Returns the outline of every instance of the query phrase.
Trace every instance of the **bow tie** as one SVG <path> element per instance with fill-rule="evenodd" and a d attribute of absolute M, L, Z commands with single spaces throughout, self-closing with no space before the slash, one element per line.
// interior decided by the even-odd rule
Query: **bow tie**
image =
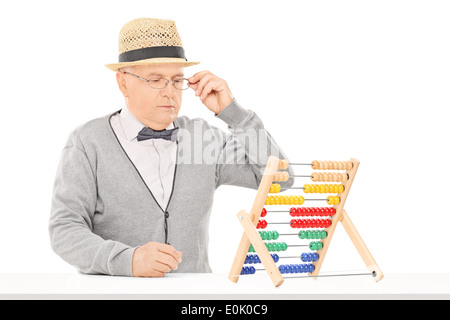
<path fill-rule="evenodd" d="M 173 129 L 167 130 L 168 129 L 160 130 L 154 130 L 147 127 L 145 127 L 138 133 L 137 140 L 140 141 L 151 139 L 164 139 L 170 141 L 175 141 L 177 136 L 177 133 L 179 128 L 178 127 Z"/>

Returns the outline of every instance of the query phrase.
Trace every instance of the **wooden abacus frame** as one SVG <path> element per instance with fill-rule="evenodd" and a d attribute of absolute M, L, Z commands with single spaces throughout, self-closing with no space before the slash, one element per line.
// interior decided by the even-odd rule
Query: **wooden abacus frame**
<path fill-rule="evenodd" d="M 253 204 L 249 214 L 244 210 L 239 211 L 237 216 L 244 230 L 240 243 L 228 277 L 233 282 L 237 282 L 246 258 L 250 245 L 252 245 L 259 257 L 273 283 L 277 288 L 285 281 L 264 243 L 255 228 L 259 220 L 263 208 L 273 181 L 288 180 L 285 179 L 287 172 L 279 172 L 278 169 L 285 169 L 286 161 L 280 159 L 271 155 L 268 161 Z M 338 222 L 342 224 L 344 228 L 367 267 L 376 281 L 380 281 L 383 277 L 381 270 L 375 261 L 344 208 L 345 203 L 360 163 L 357 159 L 351 158 L 352 167 L 346 171 L 348 179 L 342 182 L 345 191 L 339 195 L 340 199 L 339 204 L 333 206 L 336 212 L 333 217 L 333 221 L 330 226 L 326 230 L 328 235 L 323 241 L 323 246 L 321 250 L 317 251 L 319 258 L 317 261 L 312 263 L 315 268 L 313 272 L 309 274 L 311 277 L 318 276 Z M 280 179 L 281 176 L 285 177 Z"/>

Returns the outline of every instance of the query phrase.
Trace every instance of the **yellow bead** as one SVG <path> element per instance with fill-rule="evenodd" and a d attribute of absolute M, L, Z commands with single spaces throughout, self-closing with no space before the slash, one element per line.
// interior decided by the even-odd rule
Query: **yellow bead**
<path fill-rule="evenodd" d="M 299 203 L 297 204 L 302 205 L 304 202 L 305 201 L 303 196 L 299 196 Z"/>
<path fill-rule="evenodd" d="M 327 199 L 327 204 L 331 205 L 335 204 L 333 203 L 334 201 L 333 196 L 328 196 Z"/>
<path fill-rule="evenodd" d="M 340 203 L 340 198 L 337 196 L 335 196 L 335 203 L 336 205 Z"/>
<path fill-rule="evenodd" d="M 299 197 L 297 196 L 293 196 L 293 204 L 296 205 L 299 203 Z"/>
<path fill-rule="evenodd" d="M 304 187 L 303 191 L 305 192 L 303 193 L 310 193 L 311 191 L 311 185 L 307 184 L 305 184 Z"/>
<path fill-rule="evenodd" d="M 319 188 L 319 193 L 323 194 L 324 192 L 325 194 L 325 186 L 324 185 L 320 185 Z"/>
<path fill-rule="evenodd" d="M 273 206 L 274 205 L 280 204 L 279 203 L 278 204 L 279 200 L 278 196 L 274 196 L 272 202 Z"/>
<path fill-rule="evenodd" d="M 338 193 L 343 193 L 344 191 L 344 186 L 342 185 L 338 185 Z"/>

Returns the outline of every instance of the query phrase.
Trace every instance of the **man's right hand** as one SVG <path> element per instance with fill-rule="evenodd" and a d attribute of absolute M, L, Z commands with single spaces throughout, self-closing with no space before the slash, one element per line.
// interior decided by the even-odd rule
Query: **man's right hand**
<path fill-rule="evenodd" d="M 148 243 L 137 248 L 134 252 L 132 260 L 132 272 L 134 277 L 162 277 L 167 273 L 178 268 L 178 265 L 181 261 L 182 252 L 176 250 L 173 246 L 166 244 L 155 242 L 148 242 Z"/>

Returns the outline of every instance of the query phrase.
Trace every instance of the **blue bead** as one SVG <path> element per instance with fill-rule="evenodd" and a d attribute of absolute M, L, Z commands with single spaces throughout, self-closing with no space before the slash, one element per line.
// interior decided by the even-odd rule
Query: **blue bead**
<path fill-rule="evenodd" d="M 313 255 L 313 257 L 312 262 L 316 262 L 318 260 L 319 256 L 318 254 L 314 252 L 312 255 Z"/>
<path fill-rule="evenodd" d="M 250 266 L 249 269 L 249 273 L 251 274 L 255 274 L 256 270 L 253 266 Z"/>
<path fill-rule="evenodd" d="M 294 273 L 294 264 L 290 264 L 290 273 Z"/>
<path fill-rule="evenodd" d="M 293 272 L 295 273 L 299 273 L 299 271 L 300 269 L 298 264 L 296 264 L 295 266 L 294 264 L 294 268 Z"/>
<path fill-rule="evenodd" d="M 304 273 L 305 271 L 305 265 L 304 264 L 300 264 L 299 267 L 299 271 L 300 273 Z"/>
<path fill-rule="evenodd" d="M 285 266 L 284 265 L 280 265 L 278 268 L 281 274 L 284 274 L 285 272 Z"/>
<path fill-rule="evenodd" d="M 313 264 L 309 264 L 308 267 L 308 272 L 310 273 L 314 271 L 315 269 L 314 265 Z"/>
<path fill-rule="evenodd" d="M 261 263 L 261 261 L 259 257 L 260 256 L 256 256 L 256 263 Z"/>
<path fill-rule="evenodd" d="M 273 254 L 272 257 L 275 263 L 279 261 L 279 256 L 277 254 Z"/>
<path fill-rule="evenodd" d="M 300 259 L 304 262 L 307 262 L 307 255 L 308 257 L 307 253 L 302 253 L 300 258 L 302 258 Z"/>

